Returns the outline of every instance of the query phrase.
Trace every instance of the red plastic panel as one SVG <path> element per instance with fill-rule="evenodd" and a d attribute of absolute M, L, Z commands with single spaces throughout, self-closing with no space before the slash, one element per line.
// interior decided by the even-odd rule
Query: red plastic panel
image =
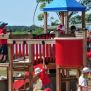
<path fill-rule="evenodd" d="M 83 40 L 81 39 L 71 40 L 73 39 L 69 39 L 63 40 L 65 39 L 61 40 L 63 39 L 59 39 L 57 40 L 56 41 L 56 64 L 62 67 L 79 67 L 83 65 Z"/>

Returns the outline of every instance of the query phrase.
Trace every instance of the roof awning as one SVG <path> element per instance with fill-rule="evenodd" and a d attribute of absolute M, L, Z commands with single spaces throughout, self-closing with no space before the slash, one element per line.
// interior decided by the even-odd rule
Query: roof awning
<path fill-rule="evenodd" d="M 53 0 L 52 2 L 46 5 L 43 9 L 44 12 L 51 11 L 56 11 L 54 12 L 61 11 L 85 11 L 86 7 L 80 4 L 80 3 L 75 0 Z"/>

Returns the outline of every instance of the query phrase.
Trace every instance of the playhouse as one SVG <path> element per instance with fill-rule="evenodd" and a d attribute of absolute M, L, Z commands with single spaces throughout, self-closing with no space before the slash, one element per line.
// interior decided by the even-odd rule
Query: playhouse
<path fill-rule="evenodd" d="M 8 58 L 9 62 L 7 63 L 0 63 L 0 67 L 7 67 L 8 91 L 33 91 L 33 83 L 39 78 L 41 79 L 43 84 L 49 84 L 49 81 L 50 83 L 47 73 L 46 75 L 46 71 L 47 69 L 50 73 L 51 74 L 50 70 L 55 70 L 56 78 L 56 91 L 76 91 L 77 89 L 76 84 L 77 86 L 77 81 L 80 74 L 80 69 L 81 71 L 82 67 L 87 65 L 86 56 L 87 51 L 86 49 L 87 45 L 86 42 L 87 40 L 86 35 L 86 31 L 83 31 L 83 33 L 82 37 L 75 37 L 71 35 L 68 34 L 69 29 L 68 12 L 71 11 L 81 11 L 82 13 L 82 30 L 85 30 L 85 7 L 81 5 L 77 2 L 75 0 L 53 0 L 52 2 L 48 4 L 44 9 L 43 7 L 44 15 L 44 34 L 35 36 L 30 34 L 21 36 L 19 35 L 14 35 L 12 34 L 8 35 L 6 34 L 2 36 L 3 35 L 0 35 L 0 39 L 7 39 L 8 51 Z M 66 31 L 66 34 L 62 35 L 59 37 L 54 34 L 47 34 L 47 12 L 50 12 L 48 11 L 58 12 L 62 12 L 61 15 L 62 19 L 62 23 L 65 27 Z M 23 76 L 16 77 L 14 74 L 16 72 L 22 72 L 24 73 Z M 72 75 L 72 70 L 74 71 L 75 69 L 75 74 Z M 37 68 L 38 72 L 36 75 L 35 70 Z"/>

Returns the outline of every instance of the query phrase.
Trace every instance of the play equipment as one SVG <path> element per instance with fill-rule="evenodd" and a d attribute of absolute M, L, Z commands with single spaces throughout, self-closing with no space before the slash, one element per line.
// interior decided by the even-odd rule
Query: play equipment
<path fill-rule="evenodd" d="M 83 65 L 82 64 L 82 60 L 85 66 L 86 65 L 85 60 L 86 62 L 86 48 L 84 48 L 82 47 L 84 46 L 86 47 L 86 36 L 84 39 L 83 46 L 81 46 L 80 41 L 79 43 L 76 41 L 73 42 L 67 41 L 61 44 L 61 42 L 59 42 L 60 46 L 57 44 L 56 43 L 57 47 L 56 48 L 60 47 L 58 48 L 63 51 L 58 52 L 57 50 L 56 55 L 56 67 L 54 64 L 52 67 L 51 63 L 54 63 L 55 65 L 55 53 L 54 55 L 55 47 L 55 40 L 53 39 L 46 39 L 42 38 L 41 40 L 38 36 L 38 39 L 23 39 L 25 38 L 19 39 L 8 39 L 8 45 L 9 63 L 8 65 L 9 71 L 9 91 L 13 91 L 13 80 L 16 80 L 13 77 L 13 73 L 16 71 L 24 71 L 24 72 L 28 71 L 29 73 L 29 75 L 27 79 L 29 79 L 28 85 L 29 89 L 29 90 L 33 91 L 33 74 L 32 76 L 33 70 L 33 65 L 35 65 L 41 63 L 46 64 L 44 63 L 49 64 L 49 66 L 47 65 L 48 68 L 56 69 L 56 91 L 61 91 L 59 90 L 65 91 L 71 91 L 71 90 L 75 91 L 77 89 L 75 88 L 71 88 L 69 84 L 69 81 L 72 81 L 71 84 L 74 83 L 75 83 L 74 80 L 76 81 L 78 76 L 79 76 L 79 71 Z M 60 0 L 53 0 L 53 2 L 48 5 L 48 6 L 43 9 L 44 11 L 44 21 L 45 19 L 44 30 L 45 30 L 44 33 L 47 33 L 47 11 L 62 11 L 62 15 L 61 15 L 63 18 L 62 22 L 64 26 L 65 25 L 65 26 L 67 34 L 69 29 L 68 16 L 68 11 L 82 11 L 82 29 L 85 28 L 85 12 L 85 7 L 81 5 L 74 0 L 63 0 L 60 4 Z M 66 50 L 68 50 L 68 48 L 65 44 L 65 46 L 62 45 L 66 43 L 69 46 L 68 44 L 73 43 L 71 47 L 72 47 L 71 53 L 72 52 L 75 54 L 71 54 L 73 55 L 72 58 L 69 58 L 68 55 L 70 52 L 66 54 Z M 77 73 L 75 77 L 70 77 L 70 75 L 69 74 L 71 69 L 77 69 Z M 65 90 L 63 89 L 63 85 L 67 84 L 66 85 Z M 79 53 L 82 53 L 82 48 L 83 48 L 83 58 L 82 57 L 82 54 L 80 54 Z M 29 60 L 27 61 L 25 60 L 27 57 L 28 55 Z M 23 57 L 24 58 L 20 60 L 19 56 Z M 73 60 L 76 60 L 77 58 L 77 62 L 74 62 L 73 64 Z M 68 65 L 69 62 L 67 61 L 71 61 L 71 63 L 72 64 Z M 21 90 L 26 90 L 26 88 L 24 85 L 24 89 Z M 75 50 L 73 46 L 75 46 L 76 49 Z M 24 75 L 24 78 L 20 78 L 20 79 L 24 79 L 25 77 Z M 69 5 L 67 6 L 63 7 L 65 6 L 63 5 Z M 57 53 L 57 52 L 61 54 L 60 55 L 58 54 Z M 17 58 L 17 60 L 13 60 L 16 58 Z M 81 60 L 79 63 L 78 60 Z M 77 49 L 76 47 L 75 45 L 77 45 Z M 79 55 L 78 55 L 76 54 L 77 52 Z M 61 85 L 61 90 L 60 88 L 60 85 Z M 77 55 L 77 56 L 76 58 L 75 55 Z M 81 59 L 79 56 L 80 55 L 81 57 Z M 80 48 L 78 46 L 79 44 Z M 59 57 L 60 59 L 60 60 L 58 59 Z M 60 81 L 61 79 L 61 82 L 60 84 Z M 73 39 L 75 40 L 74 37 Z M 65 58 L 67 57 L 68 59 Z M 62 84 L 61 83 L 62 83 L 63 81 L 63 84 Z M 65 24 L 63 23 L 65 22 Z M 80 49 L 81 47 L 81 51 Z M 18 79 L 17 77 L 16 79 Z M 43 61 L 44 60 L 46 61 Z M 15 62 L 16 61 L 18 62 Z"/>
<path fill-rule="evenodd" d="M 42 41 L 42 44 L 32 44 L 32 49 L 33 61 L 34 59 L 33 64 L 35 65 L 39 63 L 43 62 L 42 56 L 44 55 L 45 57 L 44 56 L 45 63 L 51 62 L 49 63 L 54 62 L 55 58 L 55 51 L 51 50 L 54 49 L 55 49 L 55 45 L 53 44 L 54 45 L 48 44 L 44 45 L 46 44 L 43 45 L 43 43 L 46 43 Z M 21 56 L 21 58 L 25 56 L 23 55 L 28 56 L 29 54 L 29 45 L 27 43 L 23 44 L 25 43 L 21 44 L 18 44 L 15 42 L 14 41 L 12 51 L 14 59 L 20 58 Z M 45 34 L 43 35 L 36 36 L 34 35 L 29 39 L 49 39 L 54 38 L 54 34 Z M 9 38 L 15 38 L 13 39 L 18 38 L 20 38 L 18 39 L 23 38 L 18 36 L 13 35 Z"/>
<path fill-rule="evenodd" d="M 33 67 L 34 71 L 33 72 L 33 76 L 35 77 L 33 81 L 33 83 L 36 82 L 37 79 L 41 79 L 42 83 L 42 85 L 46 85 L 50 83 L 50 80 L 46 72 L 46 68 L 42 65 L 44 64 L 39 64 Z M 18 90 L 22 90 L 24 87 L 25 84 L 28 89 L 27 83 L 28 84 L 29 83 L 29 79 L 27 79 L 29 76 L 29 72 L 27 72 L 29 71 L 25 72 L 24 77 L 25 75 L 25 79 L 23 80 L 17 80 L 13 83 L 13 87 L 14 91 Z M 37 78 L 36 79 L 36 77 L 37 77 Z"/>
<path fill-rule="evenodd" d="M 58 91 L 60 90 L 61 91 L 72 91 L 70 90 L 74 91 L 72 90 L 76 91 L 77 87 L 76 89 L 77 79 L 79 75 L 79 71 L 83 66 L 83 39 L 81 38 L 59 38 L 57 39 L 56 40 L 56 68 L 57 66 L 56 73 L 57 71 L 56 76 L 56 82 L 57 80 L 56 84 Z M 73 75 L 75 76 L 70 75 L 70 70 L 71 70 L 74 69 L 77 71 L 76 75 Z M 74 86 L 74 88 L 69 88 L 73 86 Z M 62 87 L 65 86 L 64 88 Z M 60 86 L 61 84 L 61 88 Z"/>
<path fill-rule="evenodd" d="M 60 66 L 61 67 L 77 67 L 77 68 L 83 65 L 83 46 L 82 48 L 83 44 L 83 39 L 81 38 L 58 38 L 60 39 L 56 39 L 56 64 Z"/>
<path fill-rule="evenodd" d="M 27 87 L 25 86 L 28 83 L 28 85 L 27 86 L 29 87 L 29 89 L 31 89 L 31 91 L 32 91 L 33 88 L 32 88 L 32 84 L 33 84 L 33 77 L 32 74 L 34 70 L 33 70 L 33 65 L 36 65 L 40 63 L 46 64 L 47 63 L 49 66 L 47 66 L 48 67 L 48 69 L 55 69 L 55 64 L 54 65 L 50 65 L 50 63 L 54 62 L 53 60 L 55 60 L 55 57 L 54 54 L 52 52 L 54 47 L 55 48 L 55 46 L 54 46 L 55 42 L 54 39 L 8 39 L 8 43 L 9 43 L 8 48 L 9 49 L 8 52 L 9 52 L 9 64 L 11 65 L 9 67 L 10 70 L 9 70 L 9 90 L 13 91 L 12 90 L 17 90 L 18 88 L 21 88 L 23 86 L 25 88 L 21 89 L 21 90 L 27 89 Z M 21 78 L 15 77 L 13 78 L 13 73 L 17 71 L 19 72 L 22 71 L 25 72 L 28 71 L 29 72 L 29 75 L 26 80 L 26 78 L 25 76 Z M 22 48 L 23 47 L 24 48 L 23 56 L 22 55 L 20 55 L 22 52 L 19 52 L 19 51 L 23 51 L 17 48 Z M 21 84 L 17 86 L 18 83 L 19 83 L 19 81 L 17 83 L 16 80 L 20 80 Z M 15 50 L 14 50 L 15 48 L 18 49 L 18 55 L 16 55 L 17 54 L 17 52 L 15 52 Z M 45 81 L 43 80 L 43 77 L 41 78 L 43 80 L 43 84 L 46 84 Z M 16 83 L 13 85 L 13 80 Z M 14 58 L 18 58 L 14 60 Z M 28 53 L 26 52 L 28 50 Z M 47 79 L 47 76 L 45 77 Z M 17 45 L 18 47 L 16 48 Z M 25 54 L 27 53 L 28 55 Z M 19 56 L 21 57 L 19 58 Z M 48 60 L 50 61 L 48 62 Z M 24 81 L 26 82 L 24 83 Z M 14 88 L 14 86 L 16 87 Z M 21 46 L 21 47 L 18 46 Z M 43 74 L 40 74 L 43 75 Z M 30 84 L 31 84 L 31 87 Z M 14 89 L 17 88 L 17 89 Z M 26 46 L 27 45 L 27 47 Z M 27 49 L 27 48 L 29 48 Z M 40 51 L 40 50 L 42 50 Z M 19 54 L 19 53 L 21 53 Z M 47 54 L 47 53 L 49 53 Z M 30 56 L 28 57 L 28 56 Z M 23 79 L 25 79 L 23 80 Z M 49 50 L 50 50 L 50 51 Z M 48 51 L 49 51 L 49 52 Z M 28 58 L 29 58 L 29 59 Z M 43 60 L 44 60 L 44 61 Z M 14 79 L 15 78 L 15 79 Z M 28 80 L 27 80 L 28 79 Z M 24 85 L 24 86 L 23 85 Z"/>
<path fill-rule="evenodd" d="M 59 44 L 57 43 L 59 40 L 57 40 L 56 45 L 57 47 L 55 48 L 59 48 L 58 47 L 60 48 L 56 50 L 56 91 L 76 91 L 76 87 L 75 89 L 69 88 L 70 87 L 69 82 L 69 81 L 73 79 L 73 77 L 72 79 L 69 75 L 69 69 L 70 71 L 73 67 L 74 68 L 78 70 L 77 72 L 79 73 L 79 67 L 81 68 L 81 66 L 83 66 L 84 65 L 85 67 L 87 65 L 86 56 L 86 44 L 87 46 L 86 41 L 86 32 L 83 32 L 83 36 L 84 34 L 83 38 L 84 42 L 83 41 L 83 46 L 81 47 L 82 44 L 80 45 L 81 49 L 80 51 L 78 45 L 79 45 L 74 39 L 74 44 L 71 45 L 78 44 L 77 47 L 75 46 L 73 47 L 74 46 L 69 47 L 69 50 L 68 47 L 71 43 L 71 42 L 66 40 L 64 41 L 60 40 L 60 41 Z M 52 11 L 57 12 L 59 11 L 60 13 L 62 24 L 63 25 L 65 26 L 65 31 L 67 35 L 69 32 L 69 13 L 67 12 L 72 11 L 82 11 L 82 31 L 85 27 L 85 11 L 86 7 L 83 6 L 75 0 L 53 0 L 52 2 L 48 4 L 43 8 L 44 14 L 44 32 L 47 33 L 47 12 Z M 66 82 L 66 86 L 63 90 L 62 87 L 63 87 L 61 83 L 62 83 L 62 81 Z M 77 52 L 78 54 L 81 53 L 83 53 L 79 56 L 76 54 Z M 73 54 L 67 51 L 71 50 L 72 53 L 73 51 Z M 73 49 L 75 48 L 77 48 L 77 50 Z M 76 60 L 80 60 L 80 62 L 79 62 Z M 83 65 L 82 64 L 82 60 L 83 61 Z M 74 56 L 69 55 L 71 54 Z M 75 57 L 77 55 L 77 58 Z M 80 66 L 78 67 L 77 67 L 78 65 Z M 76 51 L 78 50 L 79 52 Z M 82 55 L 82 54 L 83 54 L 83 58 Z M 77 63 L 75 62 L 77 61 Z M 61 38 L 61 35 L 60 36 Z M 73 41 L 72 42 L 73 44 Z M 64 45 L 65 44 L 67 45 Z M 71 49 L 72 47 L 72 50 Z M 59 50 L 61 51 L 58 51 Z M 61 73 L 63 74 L 60 74 Z M 80 57 L 81 56 L 81 58 Z"/>
<path fill-rule="evenodd" d="M 39 63 L 38 60 L 42 60 L 39 58 L 43 58 L 42 59 L 43 60 L 46 60 L 44 58 L 46 58 L 46 53 L 42 53 L 46 51 L 43 51 L 44 50 L 48 50 L 46 49 L 42 49 L 41 50 L 42 51 L 39 51 L 37 53 L 38 55 L 37 57 L 36 52 L 34 54 L 33 51 L 35 51 L 31 48 L 33 47 L 36 48 L 37 45 L 37 47 L 38 48 L 46 48 L 47 44 L 49 48 L 48 49 L 50 48 L 50 45 L 52 49 L 54 44 L 55 44 L 55 40 L 53 39 L 24 39 L 26 40 L 22 39 L 9 39 L 8 42 L 10 45 L 9 44 L 10 51 L 9 49 L 10 52 L 8 53 L 11 53 L 13 55 L 12 50 L 12 44 L 15 42 L 18 46 L 18 44 L 22 44 L 21 45 L 25 43 L 23 42 L 26 41 L 25 44 L 28 44 L 29 46 L 29 52 L 31 49 L 31 53 L 32 53 L 30 57 L 29 55 L 29 57 L 32 62 L 36 60 L 38 62 L 37 65 Z M 14 70 L 12 71 L 13 70 L 9 70 L 11 71 L 11 73 L 14 71 L 26 71 L 24 72 L 28 71 L 32 73 L 34 72 L 30 69 L 29 71 L 29 66 L 30 68 L 33 64 L 32 65 L 30 61 L 30 64 L 28 59 L 28 61 L 24 60 L 26 61 L 22 60 L 20 62 L 20 59 L 18 63 L 13 61 L 13 59 L 12 61 L 13 56 L 11 57 L 9 54 L 9 57 L 10 59 L 8 60 L 12 60 L 9 62 L 13 62 L 9 64 L 11 64 L 11 68 L 9 68 Z M 71 43 L 74 43 L 71 45 L 79 45 L 79 47 L 77 47 L 77 48 L 78 51 L 76 53 L 82 52 L 82 48 L 82 44 L 79 44 L 83 42 L 76 41 Z M 52 69 L 55 69 L 55 66 L 52 66 L 50 62 L 49 64 Z M 13 74 L 9 74 L 10 75 L 9 79 L 13 79 L 12 75 Z M 54 57 L 52 56 L 48 56 L 49 58 L 47 59 Z M 12 85 L 13 84 L 13 80 L 11 83 L 8 83 Z M 66 49 L 64 48 L 68 46 L 64 46 L 63 49 Z M 80 65 L 78 66 L 82 66 L 83 65 L 79 63 Z M 41 46 L 42 47 L 38 47 L 40 44 Z M 32 79 L 28 81 L 30 81 L 34 78 L 29 78 Z M 73 39 L 72 37 L 71 39 L 75 40 L 75 38 Z M 51 48 L 51 53 L 53 51 Z M 73 59 L 70 59 L 71 62 Z M 77 79 L 76 78 L 72 78 L 72 79 Z M 78 50 L 80 47 L 81 49 L 79 50 Z M 68 41 L 69 42 L 64 42 L 66 43 L 70 42 Z M 27 57 L 25 56 L 24 56 L 25 58 Z M 40 62 L 44 63 L 42 61 Z M 48 64 L 47 67 L 49 67 Z M 60 46 L 59 49 L 60 51 Z M 50 52 L 49 49 L 48 51 Z M 82 59 L 81 62 L 82 64 Z M 59 76 L 58 74 L 57 77 Z M 70 80 L 71 78 L 69 77 Z M 35 45 L 35 47 L 33 46 Z M 40 49 L 38 49 L 38 50 L 40 50 Z M 30 46 L 31 44 L 31 47 Z M 75 47 L 76 49 L 76 46 Z M 45 62 L 47 61 L 44 61 Z"/>
<path fill-rule="evenodd" d="M 81 66 L 83 66 L 82 63 L 82 57 L 83 39 L 79 38 L 73 38 L 66 37 L 68 38 L 62 38 L 61 41 L 59 37 L 59 39 L 52 39 L 54 38 L 48 39 L 8 39 L 9 59 L 9 63 L 5 64 L 0 64 L 0 66 L 7 66 L 9 73 L 8 72 L 9 78 L 9 91 L 12 91 L 17 89 L 21 89 L 22 90 L 27 89 L 27 85 L 29 87 L 31 87 L 33 83 L 33 76 L 32 74 L 34 70 L 33 69 L 33 65 L 36 65 L 41 63 L 46 64 L 48 69 L 55 69 L 55 54 L 53 54 L 53 52 L 55 53 L 55 50 L 53 50 L 55 47 L 55 43 L 57 43 L 56 46 L 56 63 L 57 71 L 56 69 L 57 75 L 57 79 L 61 79 L 60 78 L 59 76 L 61 71 L 62 79 L 61 83 L 62 82 L 68 84 L 67 82 L 71 80 L 72 82 L 76 81 L 78 76 L 79 76 L 78 71 L 76 76 L 71 77 L 68 75 L 70 70 L 72 69 L 76 69 L 80 70 Z M 17 71 L 19 72 L 22 71 L 25 73 L 28 71 L 30 76 L 26 77 L 25 75 L 21 78 L 17 77 L 13 77 L 13 73 Z M 70 55 L 76 55 L 77 61 L 73 63 L 75 64 L 72 64 L 75 57 L 72 56 L 72 59 L 67 58 L 69 60 L 65 61 L 66 56 L 67 57 L 70 57 L 67 55 L 71 52 L 72 53 L 74 53 Z M 23 46 L 25 51 L 24 50 L 24 54 L 21 56 L 20 54 L 23 52 L 20 50 L 21 52 L 19 52 L 19 45 Z M 21 53 L 17 55 L 15 51 L 14 50 L 16 47 L 16 43 L 18 46 L 18 52 Z M 29 50 L 28 52 L 28 56 L 26 55 L 26 48 L 28 48 L 27 50 Z M 71 61 L 71 62 L 68 66 L 67 64 L 68 62 L 66 61 Z M 26 43 L 29 46 L 27 47 L 26 47 Z M 69 53 L 70 48 L 72 48 L 72 49 Z M 15 82 L 17 81 L 15 80 L 21 80 L 19 81 Z M 57 82 L 57 87 L 59 86 Z M 80 62 L 77 60 L 81 60 Z M 69 85 L 65 85 L 67 86 L 69 87 Z M 67 89 L 69 89 L 68 88 L 64 87 Z M 61 60 L 64 59 L 64 61 Z M 31 85 L 31 86 L 29 85 L 30 83 Z M 65 53 L 68 52 L 67 54 Z M 68 50 L 68 46 L 69 48 Z M 20 59 L 19 57 L 20 55 Z M 29 57 L 29 61 L 28 59 Z M 31 62 L 32 60 L 32 64 Z M 26 84 L 26 88 L 25 86 Z M 63 46 L 64 45 L 66 46 Z M 80 57 L 81 55 L 81 58 Z M 58 65 L 60 66 L 57 66 Z M 22 84 L 19 84 L 20 83 Z M 20 85 L 17 85 L 18 84 Z"/>

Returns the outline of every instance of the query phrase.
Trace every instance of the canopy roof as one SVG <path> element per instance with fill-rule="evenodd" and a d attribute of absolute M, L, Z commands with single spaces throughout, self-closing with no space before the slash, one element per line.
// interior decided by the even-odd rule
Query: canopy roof
<path fill-rule="evenodd" d="M 86 7 L 85 7 L 78 2 L 74 0 L 53 0 L 52 2 L 46 5 L 47 6 L 43 8 L 43 11 L 46 11 L 44 12 L 49 11 L 85 11 Z"/>

